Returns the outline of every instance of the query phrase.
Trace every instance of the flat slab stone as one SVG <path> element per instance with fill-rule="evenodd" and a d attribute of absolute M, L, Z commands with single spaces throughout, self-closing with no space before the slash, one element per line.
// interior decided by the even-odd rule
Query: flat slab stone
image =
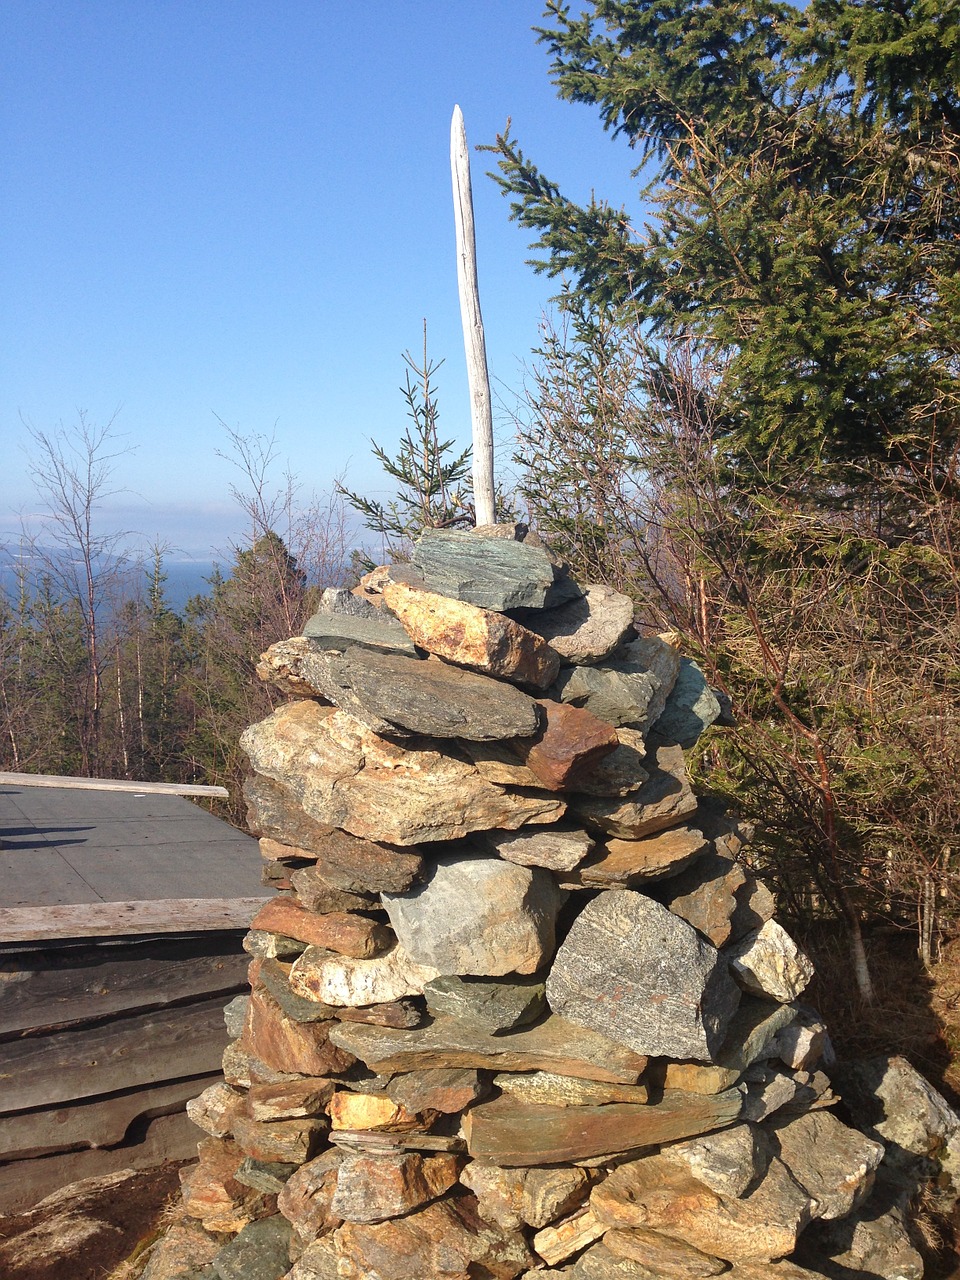
<path fill-rule="evenodd" d="M 498 536 L 486 537 L 467 531 L 424 529 L 414 549 L 412 563 L 420 573 L 428 590 L 495 611 L 523 608 L 541 609 L 579 595 L 581 590 L 553 564 L 544 548 Z"/>
<path fill-rule="evenodd" d="M 635 1085 L 646 1066 L 646 1057 L 607 1037 L 554 1015 L 534 1026 L 499 1035 L 485 1034 L 465 1026 L 451 1018 L 437 1018 L 432 1025 L 412 1031 L 392 1031 L 368 1026 L 339 1024 L 331 1033 L 337 1044 L 359 1057 L 370 1069 L 378 1073 L 405 1071 L 436 1067 L 474 1067 L 487 1070 L 520 1071 L 545 1070 L 588 1079 Z"/>
<path fill-rule="evenodd" d="M 844 1219 L 863 1204 L 873 1185 L 873 1176 L 885 1154 L 885 1146 L 846 1126 L 826 1109 L 810 1112 L 776 1125 L 773 1130 L 781 1158 L 795 1179 L 816 1202 L 815 1216 L 824 1219 Z"/>
<path fill-rule="evenodd" d="M 406 748 L 378 736 L 349 716 L 311 701 L 288 703 L 245 731 L 240 740 L 256 772 L 281 783 L 295 794 L 308 817 L 359 837 L 407 846 L 422 842 L 455 839 L 474 831 L 500 827 L 514 830 L 528 822 L 548 822 L 562 816 L 566 805 L 554 797 L 509 794 L 484 780 L 472 765 L 443 753 L 431 739 L 414 738 Z"/>
<path fill-rule="evenodd" d="M 690 783 L 681 749 L 675 746 L 657 748 L 646 756 L 645 764 L 649 777 L 638 790 L 625 798 L 605 798 L 576 794 L 569 797 L 570 810 L 587 825 L 623 839 L 638 839 L 678 824 L 697 811 L 697 800 Z"/>
<path fill-rule="evenodd" d="M 568 1019 L 628 1045 L 638 1053 L 684 1059 L 711 1060 L 722 1042 L 741 995 L 718 952 L 687 924 L 644 895 L 628 890 L 612 890 L 589 902 L 579 914 L 558 951 L 547 980 L 547 1000 L 553 1010 Z"/>
<path fill-rule="evenodd" d="M 730 1124 L 739 1116 L 742 1100 L 738 1090 L 719 1095 L 667 1094 L 656 1104 L 609 1103 L 599 1106 L 583 1105 L 574 1107 L 525 1102 L 509 1096 L 475 1106 L 463 1117 L 462 1128 L 472 1157 L 507 1167 L 564 1163 L 612 1155 L 671 1142 Z"/>
<path fill-rule="evenodd" d="M 300 637 L 276 643 L 262 655 L 257 674 L 295 696 L 315 696 L 325 699 L 360 720 L 376 733 L 395 734 L 400 731 L 445 738 L 457 737 L 481 741 L 531 736 L 538 731 L 538 708 L 532 699 L 511 685 L 435 660 L 426 661 L 354 645 L 342 652 L 321 649 L 314 641 Z"/>
<path fill-rule="evenodd" d="M 542 638 L 501 614 L 402 583 L 390 581 L 384 585 L 384 602 L 397 616 L 410 637 L 418 646 L 450 662 L 518 684 L 544 689 L 553 683 L 559 668 L 559 657 Z"/>
<path fill-rule="evenodd" d="M 656 1232 L 635 1228 L 633 1230 L 615 1229 L 608 1231 L 603 1238 L 603 1247 L 618 1259 L 630 1261 L 641 1265 L 640 1280 L 650 1280 L 650 1277 L 668 1277 L 672 1280 L 696 1280 L 726 1272 L 727 1264 L 680 1241 L 670 1239 Z"/>
<path fill-rule="evenodd" d="M 382 901 L 398 939 L 415 963 L 433 967 L 441 973 L 486 976 L 536 972 L 553 953 L 555 920 L 565 897 L 552 876 L 542 868 L 520 867 L 497 858 L 448 855 L 439 857 L 424 881 L 402 895 L 382 894 Z"/>
<path fill-rule="evenodd" d="M 416 647 L 399 622 L 388 613 L 370 606 L 371 612 L 357 616 L 345 613 L 330 614 L 321 612 L 313 615 L 307 622 L 304 629 L 304 636 L 314 641 L 323 649 L 343 649 L 355 644 L 404 653 L 412 657 L 417 656 Z"/>
<path fill-rule="evenodd" d="M 354 1008 L 394 1003 L 408 996 L 421 994 L 426 983 L 439 975 L 436 969 L 417 965 L 398 944 L 385 954 L 369 959 L 354 959 L 309 946 L 289 970 L 289 987 L 295 995 L 327 1005 Z"/>
<path fill-rule="evenodd" d="M 402 1216 L 435 1199 L 456 1183 L 462 1159 L 449 1153 L 426 1154 L 403 1152 L 392 1155 L 383 1154 L 372 1157 L 363 1153 L 353 1153 L 346 1155 L 338 1171 L 337 1188 L 331 1203 L 332 1212 L 347 1222 L 371 1223 Z"/>
<path fill-rule="evenodd" d="M 591 664 L 602 660 L 635 634 L 633 626 L 634 602 L 605 584 L 582 584 L 583 596 L 554 608 L 540 611 L 524 610 L 518 618 L 520 622 L 546 639 L 565 662 L 576 664 Z"/>
<path fill-rule="evenodd" d="M 368 917 L 349 912 L 329 912 L 321 914 L 308 910 L 289 896 L 279 896 L 267 901 L 251 922 L 251 928 L 276 932 L 303 942 L 357 958 L 368 958 L 386 950 L 393 940 L 389 930 L 382 924 Z"/>
<path fill-rule="evenodd" d="M 425 985 L 424 993 L 429 1011 L 436 1016 L 450 1016 L 485 1033 L 508 1031 L 534 1022 L 546 1009 L 544 979 L 536 977 L 516 977 L 498 982 L 448 975 L 444 975 Z"/>
<path fill-rule="evenodd" d="M 601 1106 L 611 1102 L 638 1104 L 649 1102 L 649 1090 L 646 1084 L 629 1085 L 581 1079 L 545 1071 L 516 1073 L 503 1072 L 494 1077 L 494 1084 L 505 1093 L 522 1102 L 574 1107 L 587 1106 Z"/>
<path fill-rule="evenodd" d="M 709 846 L 702 833 L 694 828 L 681 825 L 639 840 L 623 840 L 612 838 L 599 848 L 596 854 L 578 867 L 574 876 L 560 877 L 563 887 L 606 888 L 629 888 L 656 881 L 675 874 L 688 866 L 704 854 Z"/>
<path fill-rule="evenodd" d="M 523 866 L 540 866 L 555 871 L 569 872 L 579 864 L 596 848 L 596 840 L 582 829 L 556 826 L 549 828 L 527 828 L 514 833 L 488 832 L 479 837 L 479 842 L 505 860 Z"/>
<path fill-rule="evenodd" d="M 647 749 L 643 735 L 637 730 L 621 726 L 616 730 L 618 745 L 613 751 L 577 774 L 574 789 L 583 794 L 600 797 L 627 796 L 637 791 L 649 776 L 645 764 Z"/>

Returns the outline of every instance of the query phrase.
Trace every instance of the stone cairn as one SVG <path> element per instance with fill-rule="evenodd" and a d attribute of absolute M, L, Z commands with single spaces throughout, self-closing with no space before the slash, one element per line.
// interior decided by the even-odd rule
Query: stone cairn
<path fill-rule="evenodd" d="M 630 600 L 599 584 L 580 587 L 522 525 L 467 532 L 427 531 L 409 564 L 375 570 L 354 593 L 332 588 L 301 636 L 271 646 L 257 671 L 292 698 L 242 737 L 253 771 L 245 793 L 275 896 L 260 910 L 247 937 L 251 993 L 229 1007 L 224 1077 L 187 1108 L 207 1137 L 183 1179 L 183 1213 L 146 1269 L 146 1280 L 183 1276 L 238 1280 L 406 1280 L 572 1276 L 576 1280 L 725 1276 L 737 1280 L 831 1274 L 852 1275 L 923 1276 L 895 1196 L 864 1212 L 885 1146 L 834 1116 L 828 1034 L 815 1011 L 798 1002 L 813 967 L 774 918 L 772 895 L 737 861 L 745 833 L 690 788 L 683 755 L 722 710 L 699 670 L 664 637 L 638 637 Z M 886 1225 L 886 1270 L 864 1269 L 878 1220 Z"/>

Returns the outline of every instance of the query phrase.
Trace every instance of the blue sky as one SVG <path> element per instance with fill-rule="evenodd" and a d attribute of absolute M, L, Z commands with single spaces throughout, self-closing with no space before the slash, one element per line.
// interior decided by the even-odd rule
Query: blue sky
<path fill-rule="evenodd" d="M 0 420 L 5 443 L 24 443 L 23 420 L 42 430 L 73 424 L 81 408 L 97 423 L 116 416 L 116 430 L 135 451 L 119 460 L 117 480 L 127 491 L 113 499 L 102 518 L 201 558 L 225 548 L 241 524 L 228 495 L 232 471 L 215 453 L 226 446 L 219 418 L 238 431 L 270 433 L 306 489 L 324 490 L 343 472 L 352 488 L 382 494 L 382 480 L 369 456 L 369 437 L 391 446 L 404 428 L 402 352 L 419 347 L 424 316 L 433 357 L 446 361 L 438 376 L 442 430 L 467 442 L 469 418 L 455 272 L 449 165 L 449 121 L 455 101 L 463 108 L 471 145 L 491 141 L 510 116 L 521 145 L 569 195 L 585 200 L 593 189 L 619 204 L 635 199 L 628 149 L 604 136 L 595 112 L 558 101 L 548 76 L 549 56 L 530 30 L 542 18 L 539 0 L 87 0 L 5 0 L 0 9 L 0 238 Z M 555 283 L 533 274 L 524 233 L 508 220 L 508 204 L 484 175 L 490 157 L 472 159 L 481 293 L 495 396 L 510 404 Z M 37 509 L 24 451 L 7 447 L 0 496 L 0 538 L 16 530 L 19 514 Z M 501 457 L 509 448 L 510 423 L 500 409 Z"/>

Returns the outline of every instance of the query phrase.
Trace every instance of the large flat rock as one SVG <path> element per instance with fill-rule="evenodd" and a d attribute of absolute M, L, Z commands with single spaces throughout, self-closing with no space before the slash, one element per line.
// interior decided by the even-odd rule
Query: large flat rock
<path fill-rule="evenodd" d="M 420 842 L 456 839 L 475 831 L 503 828 L 513 830 L 529 822 L 549 822 L 562 816 L 565 803 L 553 797 L 511 794 L 484 780 L 472 765 L 443 753 L 431 739 L 412 739 L 406 748 L 375 734 L 350 716 L 311 701 L 288 703 L 243 733 L 241 743 L 255 771 L 285 785 L 297 798 L 309 818 L 366 839 L 409 847 Z"/>
<path fill-rule="evenodd" d="M 425 529 L 416 544 L 412 560 L 428 590 L 495 611 L 523 608 L 542 608 L 578 596 L 581 590 L 554 565 L 543 547 L 498 536 L 484 536 L 465 531 Z"/>

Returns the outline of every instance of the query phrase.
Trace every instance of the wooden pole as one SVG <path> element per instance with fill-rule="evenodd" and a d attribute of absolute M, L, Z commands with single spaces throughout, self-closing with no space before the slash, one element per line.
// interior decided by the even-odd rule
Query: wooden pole
<path fill-rule="evenodd" d="M 454 109 L 451 125 L 451 165 L 455 222 L 458 284 L 470 397 L 473 441 L 473 487 L 477 526 L 495 523 L 492 409 L 483 324 L 480 308 L 469 157 L 463 115 L 458 104 Z"/>

